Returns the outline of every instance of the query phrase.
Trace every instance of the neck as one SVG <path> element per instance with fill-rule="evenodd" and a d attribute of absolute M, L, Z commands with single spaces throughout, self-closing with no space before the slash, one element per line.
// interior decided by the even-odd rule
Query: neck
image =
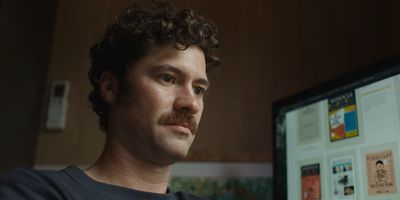
<path fill-rule="evenodd" d="M 171 166 L 161 166 L 151 162 L 134 156 L 121 145 L 115 137 L 108 135 L 105 147 L 103 152 L 99 159 L 92 166 L 87 169 L 83 170 L 87 175 L 96 181 L 109 184 L 141 191 L 164 194 L 167 190 L 169 177 L 171 172 Z"/>

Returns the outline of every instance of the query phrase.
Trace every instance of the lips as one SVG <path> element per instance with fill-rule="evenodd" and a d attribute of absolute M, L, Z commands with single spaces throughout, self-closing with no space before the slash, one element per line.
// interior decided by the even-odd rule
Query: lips
<path fill-rule="evenodd" d="M 190 126 L 183 124 L 165 124 L 169 127 L 181 133 L 189 135 L 193 134 L 194 135 L 192 130 L 191 130 Z"/>
<path fill-rule="evenodd" d="M 189 129 L 192 133 L 193 129 L 188 123 L 171 123 L 166 125 L 177 126 L 181 126 L 188 129 Z"/>
<path fill-rule="evenodd" d="M 175 125 L 182 126 L 191 130 L 192 132 L 192 129 L 190 125 L 186 123 L 180 123 L 178 124 L 172 124 Z"/>

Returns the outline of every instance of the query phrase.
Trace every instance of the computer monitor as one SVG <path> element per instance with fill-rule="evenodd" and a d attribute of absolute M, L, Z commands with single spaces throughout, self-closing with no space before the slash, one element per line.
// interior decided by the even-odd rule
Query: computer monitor
<path fill-rule="evenodd" d="M 273 161 L 274 199 L 279 200 L 294 200 L 317 199 L 339 200 L 356 199 L 368 200 L 373 199 L 400 200 L 400 150 L 399 146 L 400 140 L 400 53 L 372 64 L 328 82 L 287 98 L 278 101 L 273 104 L 273 121 L 274 157 Z"/>

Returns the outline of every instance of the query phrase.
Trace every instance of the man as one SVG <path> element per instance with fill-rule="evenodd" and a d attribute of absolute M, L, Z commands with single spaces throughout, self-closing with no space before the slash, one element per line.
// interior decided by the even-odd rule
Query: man
<path fill-rule="evenodd" d="M 374 175 L 374 180 L 375 178 L 376 183 L 383 183 L 387 182 L 388 177 L 387 172 L 387 171 L 383 169 L 384 167 L 384 163 L 380 160 L 379 159 L 376 163 L 376 169 L 377 169 Z"/>
<path fill-rule="evenodd" d="M 203 96 L 209 85 L 208 75 L 221 62 L 214 54 L 218 44 L 216 26 L 209 20 L 191 10 L 178 11 L 174 6 L 168 3 L 155 3 L 150 10 L 138 5 L 128 8 L 116 18 L 116 23 L 108 27 L 107 31 L 102 41 L 91 48 L 92 65 L 88 75 L 94 90 L 88 95 L 94 110 L 100 117 L 100 127 L 107 135 L 106 145 L 100 159 L 90 167 L 82 171 L 75 166 L 70 166 L 59 172 L 39 171 L 27 168 L 15 170 L 0 178 L 0 199 L 199 199 L 205 199 L 181 192 L 172 193 L 168 187 L 171 165 L 185 157 L 194 139 L 203 109 Z"/>

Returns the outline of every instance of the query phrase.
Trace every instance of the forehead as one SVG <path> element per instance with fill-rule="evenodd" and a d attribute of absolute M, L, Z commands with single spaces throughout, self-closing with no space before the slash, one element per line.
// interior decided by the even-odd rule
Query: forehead
<path fill-rule="evenodd" d="M 206 64 L 204 52 L 200 48 L 196 46 L 191 46 L 185 50 L 178 50 L 168 45 L 158 47 L 151 47 L 145 56 L 133 65 L 133 69 L 138 68 L 142 68 L 147 71 L 149 70 L 166 69 L 159 66 L 171 66 L 179 70 L 182 74 L 204 78 L 207 78 L 206 69 Z"/>

